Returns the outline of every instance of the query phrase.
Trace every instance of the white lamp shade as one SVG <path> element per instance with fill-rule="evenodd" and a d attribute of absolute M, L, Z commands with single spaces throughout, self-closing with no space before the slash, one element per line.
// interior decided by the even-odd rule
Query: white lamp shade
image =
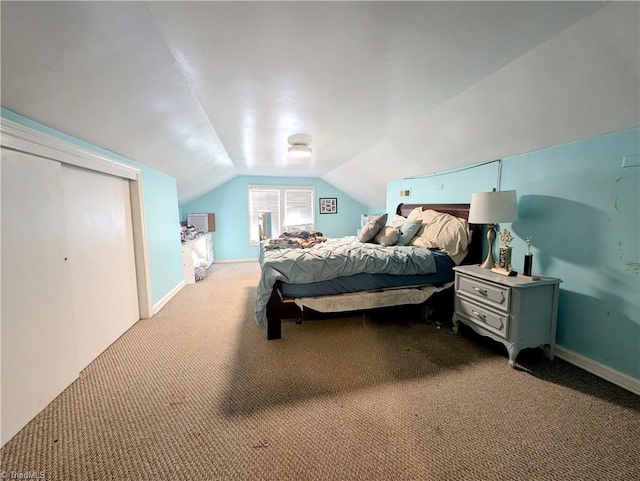
<path fill-rule="evenodd" d="M 288 148 L 288 156 L 296 158 L 305 158 L 311 156 L 313 150 L 309 146 L 303 145 L 294 145 Z"/>
<path fill-rule="evenodd" d="M 288 157 L 294 159 L 305 159 L 311 156 L 312 150 L 310 146 L 311 140 L 311 135 L 306 133 L 297 133 L 289 136 L 288 141 L 290 145 L 288 149 Z"/>
<path fill-rule="evenodd" d="M 477 193 L 472 193 L 468 222 L 476 224 L 497 224 L 503 222 L 512 222 L 518 220 L 518 215 L 516 191 L 513 190 L 509 191 L 500 191 Z"/>

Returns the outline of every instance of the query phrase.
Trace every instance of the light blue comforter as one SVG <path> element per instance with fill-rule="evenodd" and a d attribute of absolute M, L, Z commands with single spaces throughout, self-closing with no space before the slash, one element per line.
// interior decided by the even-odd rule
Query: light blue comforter
<path fill-rule="evenodd" d="M 266 308 L 274 286 L 277 280 L 290 284 L 300 284 L 326 280 L 363 273 L 375 274 L 379 273 L 403 275 L 428 274 L 436 272 L 436 264 L 430 251 L 424 247 L 406 246 L 383 246 L 376 244 L 358 242 L 357 237 L 351 237 L 331 239 L 308 249 L 291 249 L 265 250 L 261 244 L 260 252 L 261 276 L 258 286 L 255 311 L 257 324 L 264 327 L 267 323 Z"/>

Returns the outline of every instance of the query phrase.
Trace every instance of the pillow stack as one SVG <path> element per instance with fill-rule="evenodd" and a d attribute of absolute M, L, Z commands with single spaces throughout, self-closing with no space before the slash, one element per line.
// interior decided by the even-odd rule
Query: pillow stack
<path fill-rule="evenodd" d="M 379 232 L 382 230 L 386 223 L 388 217 L 386 213 L 374 217 L 368 220 L 368 222 L 362 227 L 359 238 L 359 242 L 364 243 L 370 242 L 374 241 Z"/>
<path fill-rule="evenodd" d="M 396 245 L 408 245 L 413 238 L 416 234 L 422 225 L 422 221 L 420 219 L 412 220 L 399 215 L 396 215 L 391 221 L 390 225 L 398 230 L 400 234 L 397 240 Z"/>
<path fill-rule="evenodd" d="M 362 229 L 358 240 L 363 243 L 371 242 L 385 246 L 398 245 L 402 246 L 411 245 L 433 249 L 437 248 L 447 253 L 457 265 L 466 257 L 469 240 L 469 227 L 467 221 L 449 214 L 430 210 L 423 211 L 421 207 L 417 207 L 406 217 L 397 214 L 387 226 L 388 214 L 382 214 L 371 218 Z"/>
<path fill-rule="evenodd" d="M 370 242 L 385 246 L 398 245 L 408 245 L 411 240 L 418 231 L 422 224 L 421 219 L 411 220 L 397 214 L 387 226 L 388 214 L 381 214 L 370 219 L 362 229 L 358 241 L 364 243 Z"/>

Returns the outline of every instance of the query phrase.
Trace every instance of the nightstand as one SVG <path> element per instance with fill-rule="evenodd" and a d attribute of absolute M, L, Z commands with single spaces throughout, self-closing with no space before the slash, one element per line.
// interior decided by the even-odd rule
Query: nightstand
<path fill-rule="evenodd" d="M 533 347 L 544 346 L 544 355 L 553 361 L 556 333 L 558 299 L 560 279 L 547 277 L 541 277 L 537 280 L 503 276 L 475 265 L 455 266 L 455 293 L 453 323 L 453 331 L 458 333 L 458 323 L 462 322 L 481 335 L 489 337 L 505 345 L 509 355 L 509 365 L 513 368 L 520 350 Z"/>

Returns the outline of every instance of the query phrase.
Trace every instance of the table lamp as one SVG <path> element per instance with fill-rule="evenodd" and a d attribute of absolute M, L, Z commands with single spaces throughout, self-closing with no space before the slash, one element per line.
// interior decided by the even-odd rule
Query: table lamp
<path fill-rule="evenodd" d="M 474 224 L 486 224 L 488 228 L 487 234 L 488 244 L 488 252 L 485 260 L 479 267 L 490 269 L 494 267 L 495 263 L 493 255 L 493 246 L 496 236 L 495 230 L 496 224 L 503 222 L 512 222 L 518 220 L 517 199 L 515 190 L 507 191 L 495 191 L 495 188 L 493 192 L 473 193 L 471 200 L 468 222 Z"/>

